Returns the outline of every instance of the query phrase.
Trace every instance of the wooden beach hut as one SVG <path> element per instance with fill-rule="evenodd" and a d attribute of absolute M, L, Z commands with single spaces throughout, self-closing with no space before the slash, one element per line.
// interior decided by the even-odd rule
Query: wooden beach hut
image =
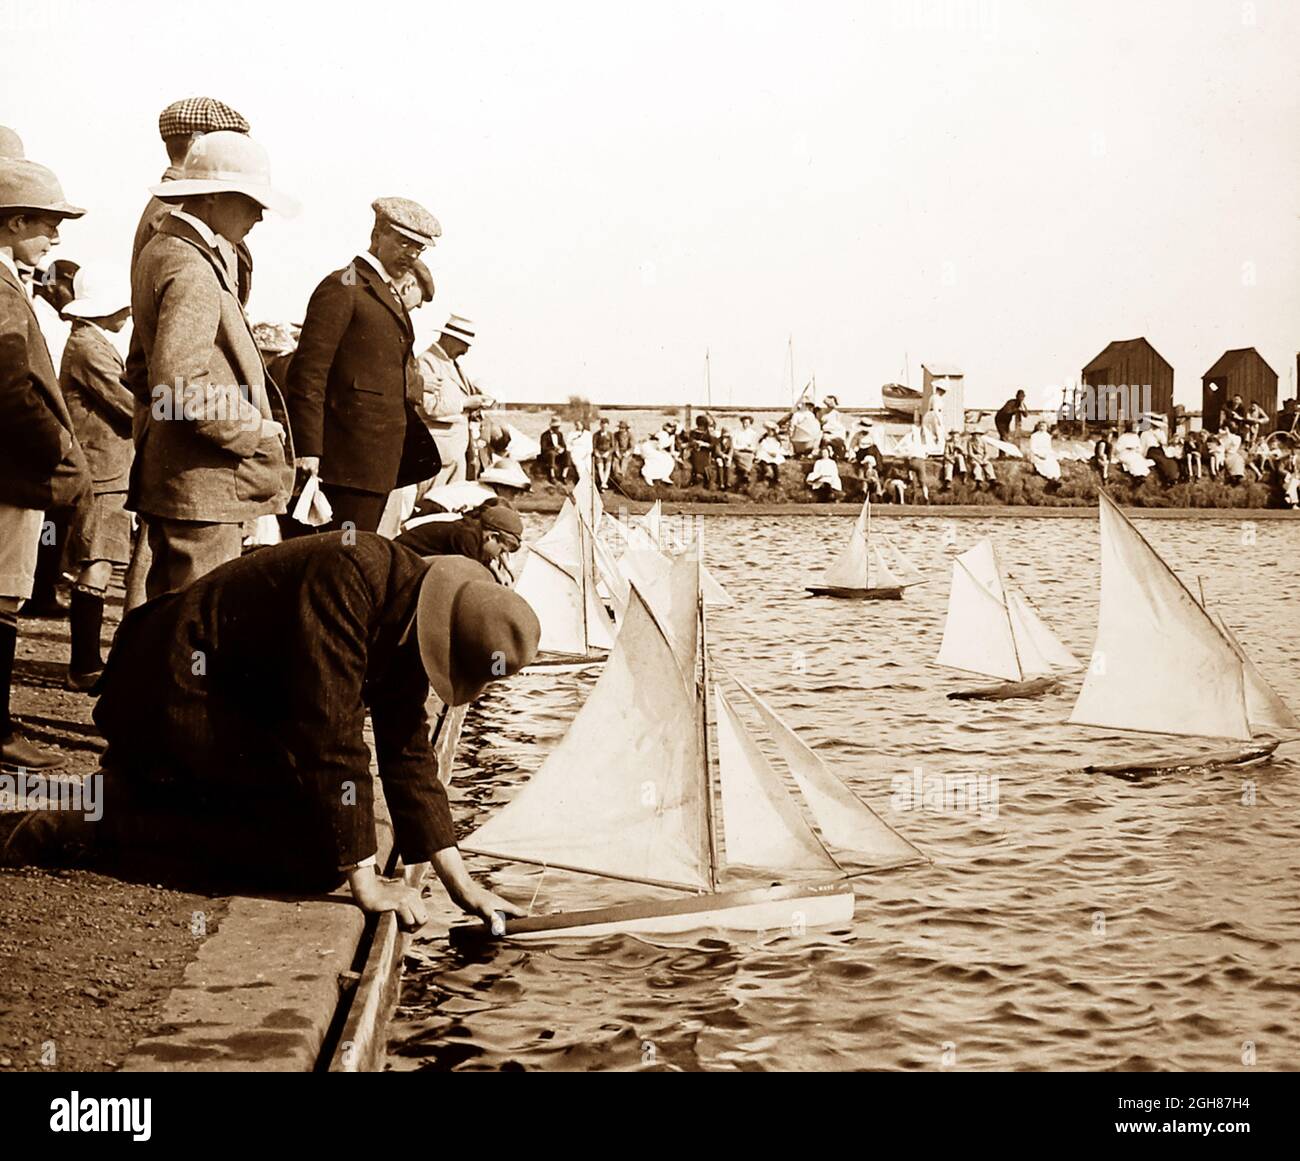
<path fill-rule="evenodd" d="M 1271 421 L 1275 418 L 1278 410 L 1278 375 L 1253 347 L 1227 350 L 1202 377 L 1203 390 L 1202 394 L 1203 426 L 1206 431 L 1219 431 L 1223 406 L 1239 393 L 1248 409 L 1252 402 L 1257 403 L 1268 413 Z"/>
<path fill-rule="evenodd" d="M 1081 370 L 1086 399 L 1085 411 L 1088 421 L 1100 423 L 1134 421 L 1144 412 L 1167 416 L 1173 409 L 1173 369 L 1144 336 L 1132 339 L 1113 341 Z"/>

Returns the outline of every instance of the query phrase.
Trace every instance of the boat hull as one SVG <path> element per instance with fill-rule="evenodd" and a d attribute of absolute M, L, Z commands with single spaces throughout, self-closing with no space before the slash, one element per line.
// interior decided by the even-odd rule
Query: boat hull
<path fill-rule="evenodd" d="M 856 903 L 852 885 L 841 880 L 831 883 L 788 885 L 742 891 L 706 894 L 680 899 L 652 900 L 601 908 L 506 920 L 503 936 L 494 936 L 486 925 L 468 925 L 452 928 L 448 935 L 453 944 L 464 945 L 499 939 L 534 941 L 564 938 L 595 938 L 615 934 L 677 934 L 704 929 L 736 930 L 749 932 L 794 931 L 849 923 Z"/>
<path fill-rule="evenodd" d="M 1149 774 L 1252 766 L 1271 760 L 1280 742 L 1271 743 L 1237 750 L 1223 751 L 1185 758 L 1159 759 L 1126 763 L 1088 765 L 1083 768 L 1086 773 L 1106 774 L 1134 778 Z"/>
<path fill-rule="evenodd" d="M 520 674 L 561 674 L 581 672 L 603 665 L 608 660 L 608 654 L 603 652 L 586 657 L 568 654 L 541 654 L 521 670 Z"/>
<path fill-rule="evenodd" d="M 996 685 L 952 692 L 947 695 L 948 699 L 963 700 L 1004 700 L 1020 698 L 1033 698 L 1058 688 L 1061 684 L 1058 678 L 1044 677 L 1026 681 L 1001 683 Z"/>
<path fill-rule="evenodd" d="M 900 600 L 903 595 L 903 586 L 893 586 L 870 588 L 845 588 L 833 586 L 805 586 L 807 591 L 813 595 L 855 600 Z"/>

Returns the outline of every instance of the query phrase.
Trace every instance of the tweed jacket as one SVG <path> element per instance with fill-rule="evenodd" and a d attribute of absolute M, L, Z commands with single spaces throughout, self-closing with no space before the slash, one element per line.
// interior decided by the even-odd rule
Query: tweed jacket
<path fill-rule="evenodd" d="M 0 501 L 16 507 L 43 510 L 60 506 L 72 506 L 89 492 L 90 476 L 38 322 L 24 288 L 6 264 L 0 262 Z"/>
<path fill-rule="evenodd" d="M 284 511 L 293 485 L 292 444 L 285 408 L 277 388 L 267 380 L 264 365 L 222 257 L 186 221 L 168 216 L 144 248 L 132 273 L 132 303 L 135 327 L 148 368 L 150 385 L 148 411 L 139 430 L 129 506 L 144 514 L 179 520 L 233 523 Z M 261 435 L 262 420 L 275 419 L 286 427 L 286 440 Z"/>
<path fill-rule="evenodd" d="M 441 465 L 436 446 L 411 401 L 424 395 L 413 355 L 413 331 L 408 314 L 376 270 L 365 259 L 360 258 L 327 276 L 316 288 L 307 307 L 298 346 L 288 370 L 288 396 L 298 456 L 319 456 L 321 482 L 373 493 L 385 493 L 396 487 L 432 478 Z"/>
<path fill-rule="evenodd" d="M 439 780 L 426 711 L 429 687 L 414 634 L 403 640 L 427 565 L 414 552 L 372 533 L 330 533 L 286 541 L 223 564 L 183 589 L 151 601 L 127 614 L 118 632 L 101 684 L 94 718 L 108 745 L 103 764 L 141 788 L 168 779 L 248 798 L 251 810 L 258 808 L 257 786 L 292 792 L 302 786 L 303 816 L 285 820 L 286 843 L 307 826 L 326 826 L 334 836 L 340 866 L 357 863 L 377 850 L 369 751 L 362 731 L 369 706 L 378 771 L 401 855 L 410 864 L 456 844 L 446 793 Z"/>
<path fill-rule="evenodd" d="M 74 323 L 65 348 L 60 373 L 60 384 L 77 438 L 86 456 L 95 494 L 127 491 L 133 451 L 132 432 L 135 400 L 123 382 L 124 362 L 117 350 L 102 332 L 92 324 L 80 320 Z"/>

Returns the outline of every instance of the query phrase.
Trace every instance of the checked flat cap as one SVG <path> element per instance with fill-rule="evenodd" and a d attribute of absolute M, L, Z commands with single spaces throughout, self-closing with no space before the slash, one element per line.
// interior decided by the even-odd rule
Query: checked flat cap
<path fill-rule="evenodd" d="M 402 234 L 426 246 L 433 246 L 441 235 L 441 227 L 436 217 L 418 203 L 406 198 L 390 197 L 378 199 L 371 204 L 378 223 L 390 226 Z"/>
<path fill-rule="evenodd" d="M 192 97 L 173 102 L 162 111 L 159 118 L 159 133 L 164 140 L 170 137 L 198 133 L 204 134 L 224 130 L 247 134 L 251 130 L 248 121 L 238 112 L 222 102 L 210 97 Z"/>

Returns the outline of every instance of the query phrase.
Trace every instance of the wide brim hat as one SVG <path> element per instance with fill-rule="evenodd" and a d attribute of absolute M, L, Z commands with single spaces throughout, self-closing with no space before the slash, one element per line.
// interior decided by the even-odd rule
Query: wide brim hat
<path fill-rule="evenodd" d="M 176 178 L 150 187 L 150 192 L 161 201 L 171 202 L 218 193 L 238 193 L 283 216 L 292 217 L 298 213 L 299 202 L 271 186 L 269 158 L 264 148 L 245 134 L 233 131 L 217 131 L 198 138 L 191 146 Z"/>
<path fill-rule="evenodd" d="M 441 335 L 459 339 L 467 344 L 473 344 L 475 337 L 474 324 L 469 320 L 453 313 L 441 329 Z"/>
<path fill-rule="evenodd" d="M 434 693 L 449 707 L 470 703 L 490 681 L 515 674 L 535 657 L 541 630 L 536 614 L 524 599 L 498 583 L 483 565 L 463 557 L 434 558 L 421 582 L 417 598 L 415 629 L 420 655 Z"/>
<path fill-rule="evenodd" d="M 80 267 L 74 276 L 72 285 L 74 297 L 61 311 L 66 316 L 76 318 L 106 318 L 132 306 L 128 280 L 124 277 L 116 278 L 86 267 Z"/>
<path fill-rule="evenodd" d="M 514 460 L 502 457 L 493 462 L 491 466 L 479 473 L 479 480 L 484 483 L 524 490 L 528 489 L 531 483 L 528 476 Z"/>
<path fill-rule="evenodd" d="M 0 211 L 26 211 L 53 215 L 64 218 L 80 218 L 86 211 L 67 202 L 57 177 L 49 168 L 25 158 L 2 158 L 0 162 Z"/>

